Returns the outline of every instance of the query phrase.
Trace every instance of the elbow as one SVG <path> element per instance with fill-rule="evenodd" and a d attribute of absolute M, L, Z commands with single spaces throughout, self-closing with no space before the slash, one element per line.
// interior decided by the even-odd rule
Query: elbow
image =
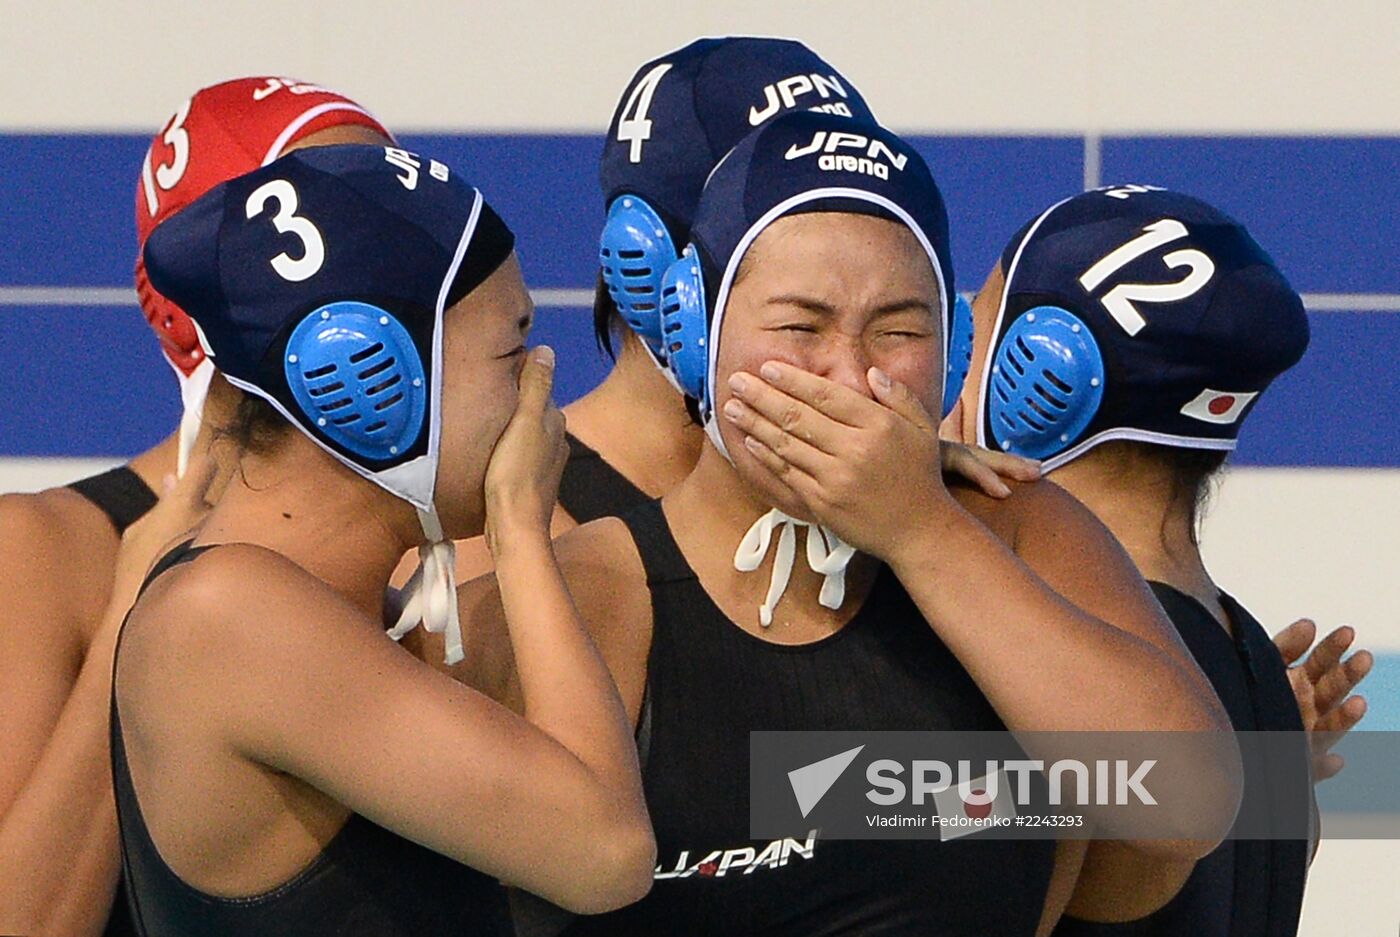
<path fill-rule="evenodd" d="M 1225 840 L 1233 828 L 1243 795 L 1243 770 L 1238 747 L 1231 733 L 1213 733 L 1205 745 L 1196 740 L 1186 749 L 1178 750 L 1185 762 L 1175 775 L 1166 793 L 1154 810 L 1161 811 L 1150 820 L 1151 835 L 1134 839 L 1130 847 L 1145 855 L 1167 860 L 1196 861 L 1210 854 Z"/>
<path fill-rule="evenodd" d="M 586 888 L 560 902 L 561 907 L 575 914 L 590 915 L 613 911 L 641 900 L 651 890 L 657 854 L 655 839 L 649 822 L 644 815 L 640 823 L 630 824 L 596 843 L 596 855 L 594 859 L 595 876 L 591 877 Z"/>

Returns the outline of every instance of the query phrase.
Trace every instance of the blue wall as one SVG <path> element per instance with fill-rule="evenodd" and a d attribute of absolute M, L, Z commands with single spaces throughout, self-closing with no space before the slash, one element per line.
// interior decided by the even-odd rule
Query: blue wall
<path fill-rule="evenodd" d="M 1103 179 L 1159 183 L 1204 197 L 1245 221 L 1304 293 L 1400 293 L 1393 226 L 1400 217 L 1400 138 L 1107 138 L 1102 141 Z M 177 406 L 172 379 L 134 307 L 40 307 L 0 306 L 0 456 L 132 454 L 161 437 L 174 425 Z M 140 135 L 0 135 L 0 286 L 109 287 L 129 285 L 134 251 L 135 181 L 147 138 Z M 1238 464 L 1400 466 L 1400 421 L 1379 416 L 1400 412 L 1400 382 L 1393 377 L 1400 340 L 1400 313 L 1314 313 L 1313 344 L 1305 360 L 1262 398 L 1242 436 Z M 594 279 L 593 246 L 602 211 L 594 174 L 601 141 L 588 135 L 436 135 L 406 137 L 406 146 L 440 157 L 477 183 L 515 228 L 527 279 L 534 288 L 589 288 Z M 976 289 L 1011 234 L 1031 215 L 1083 186 L 1083 142 L 1077 137 L 916 137 L 946 193 L 952 218 L 959 288 Z M 607 368 L 592 339 L 589 309 L 540 309 L 538 335 L 561 352 L 560 398 L 570 400 L 590 387 Z"/>

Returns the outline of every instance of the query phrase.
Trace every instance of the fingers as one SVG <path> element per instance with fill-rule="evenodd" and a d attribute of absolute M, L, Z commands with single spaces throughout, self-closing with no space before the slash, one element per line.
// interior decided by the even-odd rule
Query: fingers
<path fill-rule="evenodd" d="M 1355 653 L 1325 674 L 1317 682 L 1315 688 L 1315 702 L 1318 713 L 1324 715 L 1330 712 L 1355 689 L 1370 672 L 1374 664 L 1374 657 L 1369 651 L 1363 650 Z"/>
<path fill-rule="evenodd" d="M 1304 655 L 1311 646 L 1316 636 L 1316 624 L 1309 619 L 1301 618 L 1274 635 L 1273 641 L 1280 652 L 1286 666 L 1292 666 Z"/>
<path fill-rule="evenodd" d="M 1367 703 L 1363 697 L 1353 696 L 1314 723 L 1310 737 L 1313 759 L 1315 781 L 1325 780 L 1336 775 L 1344 766 L 1344 758 L 1330 751 L 1347 732 L 1357 725 L 1366 713 Z"/>
<path fill-rule="evenodd" d="M 830 463 L 832 456 L 806 441 L 797 437 L 796 433 L 807 433 L 806 427 L 795 427 L 791 430 L 784 429 L 738 399 L 733 398 L 724 404 L 723 417 L 746 434 L 746 441 L 751 439 L 761 444 L 765 452 L 784 462 L 811 474 L 817 474 Z"/>
<path fill-rule="evenodd" d="M 1318 683 L 1326 673 L 1336 666 L 1345 652 L 1350 646 L 1355 636 L 1354 628 L 1343 626 L 1336 629 L 1318 643 L 1301 665 L 1314 684 Z"/>
<path fill-rule="evenodd" d="M 1313 730 L 1322 743 L 1318 750 L 1324 751 L 1328 750 L 1347 732 L 1356 726 L 1364 717 L 1368 709 L 1368 704 L 1365 698 L 1355 694 L 1322 716 L 1315 722 Z"/>
<path fill-rule="evenodd" d="M 920 428 L 937 434 L 936 427 L 924 407 L 902 383 L 893 380 L 881 369 L 872 366 L 867 373 L 867 381 L 877 401 Z"/>
<path fill-rule="evenodd" d="M 943 470 L 961 477 L 971 482 L 987 495 L 996 498 L 1005 498 L 1011 494 L 1011 490 L 994 470 L 977 456 L 970 448 L 958 443 L 943 441 L 940 445 L 940 462 Z"/>
<path fill-rule="evenodd" d="M 1334 753 L 1329 753 L 1314 759 L 1314 783 L 1320 782 L 1336 776 L 1345 767 L 1345 762 L 1342 756 Z"/>
<path fill-rule="evenodd" d="M 751 375 L 735 375 L 748 377 L 751 383 L 766 383 L 790 400 L 798 402 L 836 422 L 855 427 L 866 425 L 878 410 L 873 401 L 853 389 L 780 361 L 767 361 L 760 369 L 761 382 L 754 382 Z M 745 400 L 756 407 L 759 401 L 744 393 Z"/>
<path fill-rule="evenodd" d="M 543 413 L 550 403 L 554 373 L 555 356 L 553 351 L 548 345 L 541 345 L 530 350 L 520 376 L 520 391 L 517 412 L 529 415 L 538 415 Z"/>
<path fill-rule="evenodd" d="M 761 470 L 767 472 L 774 482 L 787 488 L 806 504 L 810 505 L 819 491 L 819 486 L 811 475 L 787 461 L 754 437 L 746 436 L 744 440 L 745 448 L 753 455 Z"/>
<path fill-rule="evenodd" d="M 974 457 L 1004 478 L 1010 478 L 1024 482 L 1033 482 L 1042 478 L 1042 467 L 1039 461 L 1010 454 L 973 446 L 968 446 L 969 450 Z"/>
<path fill-rule="evenodd" d="M 848 448 L 850 424 L 846 424 L 807 402 L 789 394 L 775 385 L 740 371 L 729 378 L 729 386 L 736 396 L 729 401 L 739 406 L 735 410 L 726 403 L 725 416 L 735 423 L 748 413 L 760 418 L 779 433 L 787 434 L 795 442 L 802 442 L 832 456 Z M 770 434 L 759 438 L 781 455 L 787 455 L 783 448 L 789 444 Z M 831 389 L 853 394 L 850 390 L 825 381 Z M 825 380 L 812 375 L 803 375 L 818 381 Z M 866 404 L 874 406 L 873 402 L 861 397 Z M 763 371 L 769 371 L 770 363 L 764 365 Z"/>

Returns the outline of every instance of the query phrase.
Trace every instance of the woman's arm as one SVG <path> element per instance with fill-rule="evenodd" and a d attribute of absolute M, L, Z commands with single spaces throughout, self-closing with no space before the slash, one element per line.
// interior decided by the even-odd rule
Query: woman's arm
<path fill-rule="evenodd" d="M 763 380 L 743 374 L 742 406 L 729 419 L 749 435 L 745 445 L 763 467 L 805 503 L 815 517 L 854 545 L 888 562 L 941 638 L 958 657 L 1013 731 L 1139 732 L 1158 731 L 1210 733 L 1229 729 L 1225 713 L 1123 552 L 1092 517 L 1068 497 L 1047 489 L 1035 518 L 1020 525 L 1014 551 L 955 502 L 936 474 L 918 468 L 936 463 L 937 436 L 931 420 L 908 391 L 872 369 L 870 384 L 875 400 L 790 366 L 769 362 Z M 1191 771 L 1160 769 L 1156 776 L 1165 830 L 1180 822 L 1198 833 L 1190 839 L 1133 841 L 1144 852 L 1193 857 L 1207 853 L 1229 828 L 1239 801 L 1238 757 L 1232 749 L 1193 761 Z"/>
<path fill-rule="evenodd" d="M 7 933 L 79 935 L 101 933 L 109 916 L 120 864 L 109 755 L 108 717 L 110 705 L 111 668 L 117 633 L 149 567 L 172 537 L 190 527 L 203 512 L 203 497 L 212 464 L 206 459 L 193 462 L 184 482 L 127 531 L 120 544 L 109 600 L 70 692 L 33 768 L 0 820 L 0 869 L 13 871 L 0 877 L 0 931 Z M 71 557 L 83 557 L 83 544 L 76 538 L 59 546 L 66 552 L 65 561 L 54 566 L 60 578 L 71 565 Z M 46 618 L 41 615 L 27 624 L 32 629 Z M 23 611 L 22 591 L 14 596 Z M 51 659 L 40 664 L 51 667 L 60 663 Z"/>
<path fill-rule="evenodd" d="M 0 932 L 20 934 L 100 934 L 110 912 L 119 863 L 107 737 L 111 658 L 115 631 L 124 610 L 117 611 L 114 602 L 29 773 L 0 818 L 0 917 Z M 32 679 L 15 683 L 32 685 Z"/>
<path fill-rule="evenodd" d="M 650 887 L 655 851 L 628 720 L 607 671 L 576 613 L 552 553 L 547 524 L 564 455 L 562 418 L 549 404 L 549 366 L 534 357 L 523 371 L 521 405 L 493 455 L 487 483 L 488 533 L 497 561 L 507 634 L 522 681 L 524 719 L 405 652 L 359 609 L 282 556 L 252 545 L 226 544 L 158 581 L 147 595 L 161 621 L 133 620 L 141 633 L 129 636 L 123 654 L 123 675 L 134 650 L 140 676 L 163 671 L 148 655 L 187 663 L 180 680 L 190 698 L 165 704 L 201 714 L 198 732 L 239 757 L 298 777 L 351 810 L 413 841 L 582 914 L 605 911 L 638 900 Z M 181 590 L 178 610 L 159 603 L 177 586 Z M 176 620 L 205 622 L 199 629 L 179 628 Z"/>

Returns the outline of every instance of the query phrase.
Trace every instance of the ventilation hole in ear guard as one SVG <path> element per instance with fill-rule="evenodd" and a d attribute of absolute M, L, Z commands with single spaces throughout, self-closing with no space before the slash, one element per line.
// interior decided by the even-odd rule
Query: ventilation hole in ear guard
<path fill-rule="evenodd" d="M 1046 459 L 1072 446 L 1093 419 L 1102 401 L 1105 375 L 1102 354 L 1087 325 L 1071 312 L 1058 307 L 1038 306 L 1021 315 L 1008 328 L 995 353 L 990 383 L 993 393 L 987 400 L 990 432 L 999 449 L 1037 459 Z"/>
<path fill-rule="evenodd" d="M 1067 409 L 1068 405 L 1067 401 L 1059 399 L 1048 392 L 1041 384 L 1037 382 L 1032 385 L 1035 392 L 1043 401 L 1058 409 L 1063 410 Z"/>
<path fill-rule="evenodd" d="M 659 318 L 659 298 L 663 274 L 677 258 L 677 252 L 668 231 L 655 211 L 643 199 L 625 194 L 613 201 L 600 238 L 599 261 L 603 281 L 613 302 L 628 325 L 643 341 L 657 358 L 664 361 L 666 357 Z"/>
<path fill-rule="evenodd" d="M 391 460 L 409 449 L 421 433 L 427 410 L 427 379 L 419 354 L 407 330 L 388 312 L 370 304 L 348 301 L 320 307 L 301 321 L 290 335 L 284 358 L 284 377 L 311 430 L 356 456 L 378 461 Z"/>

